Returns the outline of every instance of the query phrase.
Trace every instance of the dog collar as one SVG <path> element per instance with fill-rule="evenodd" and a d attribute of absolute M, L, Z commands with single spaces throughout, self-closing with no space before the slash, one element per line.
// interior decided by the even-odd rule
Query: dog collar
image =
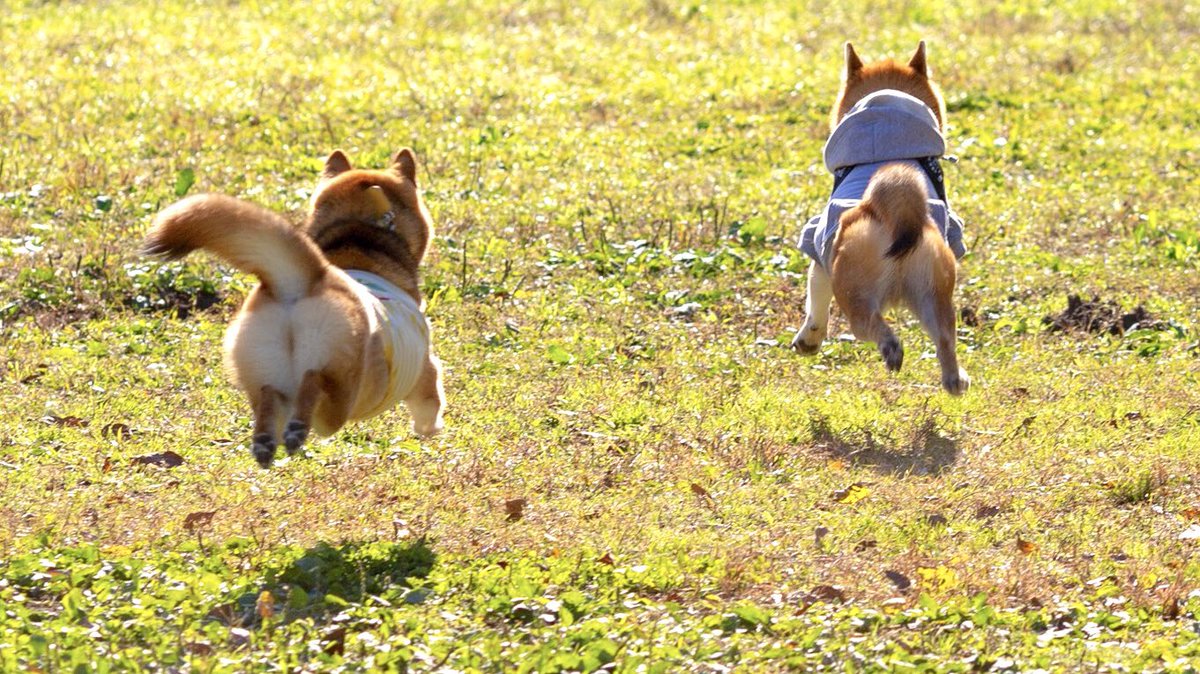
<path fill-rule="evenodd" d="M 394 230 L 395 215 L 390 209 L 381 215 L 373 224 L 377 227 L 391 231 Z"/>
<path fill-rule="evenodd" d="M 392 209 L 390 201 L 384 193 L 383 188 L 377 185 L 371 185 L 366 189 L 365 194 L 367 198 L 375 208 L 379 216 L 372 224 L 377 227 L 391 231 L 394 227 L 395 214 Z"/>

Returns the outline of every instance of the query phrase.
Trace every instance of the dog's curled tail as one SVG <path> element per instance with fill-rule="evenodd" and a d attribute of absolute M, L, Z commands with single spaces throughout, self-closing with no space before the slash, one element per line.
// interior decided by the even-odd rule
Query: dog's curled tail
<path fill-rule="evenodd" d="M 189 197 L 173 204 L 157 214 L 141 248 L 143 254 L 178 259 L 197 249 L 208 250 L 240 270 L 257 276 L 269 293 L 279 301 L 293 301 L 307 295 L 310 289 L 326 272 L 328 264 L 317 246 L 305 235 L 279 215 L 255 204 L 224 195 L 204 194 Z"/>
<path fill-rule="evenodd" d="M 896 163 L 883 166 L 872 177 L 863 196 L 863 205 L 876 219 L 890 228 L 892 233 L 892 242 L 885 255 L 890 258 L 901 258 L 918 246 L 929 219 L 928 194 L 923 171 L 908 164 Z"/>

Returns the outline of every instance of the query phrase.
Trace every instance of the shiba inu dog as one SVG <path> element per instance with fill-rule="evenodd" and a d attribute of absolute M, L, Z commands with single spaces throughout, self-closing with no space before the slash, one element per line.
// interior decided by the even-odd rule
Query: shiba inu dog
<path fill-rule="evenodd" d="M 844 79 L 830 114 L 831 135 L 824 149 L 825 163 L 836 178 L 833 193 L 826 209 L 803 228 L 800 247 L 813 259 L 809 272 L 805 322 L 791 344 L 800 352 L 814 352 L 828 333 L 829 303 L 835 297 L 856 337 L 876 343 L 889 371 L 899 370 L 903 361 L 903 346 L 882 315 L 885 309 L 901 304 L 913 311 L 935 344 L 943 389 L 957 396 L 969 389 L 969 377 L 958 365 L 956 354 L 956 315 L 953 300 L 957 259 L 963 255 L 962 224 L 947 204 L 939 161 L 946 149 L 942 133 L 946 110 L 940 92 L 929 76 L 924 41 L 906 65 L 887 60 L 865 66 L 850 43 L 846 43 Z"/>
<path fill-rule="evenodd" d="M 251 452 L 262 467 L 271 466 L 280 438 L 290 455 L 300 449 L 311 429 L 324 436 L 334 433 L 348 421 L 375 416 L 404 399 L 411 415 L 413 431 L 427 437 L 443 430 L 443 393 L 440 362 L 432 353 L 429 324 L 422 311 L 418 269 L 432 234 L 431 219 L 418 190 L 416 156 L 407 148 L 398 152 L 387 170 L 355 170 L 341 150 L 329 155 L 311 200 L 308 217 L 300 227 L 258 205 L 224 195 L 206 194 L 186 198 L 157 213 L 142 248 L 143 253 L 176 260 L 197 249 L 207 250 L 242 271 L 255 275 L 261 282 L 248 295 L 224 336 L 224 364 L 233 382 L 248 396 L 254 419 Z"/>

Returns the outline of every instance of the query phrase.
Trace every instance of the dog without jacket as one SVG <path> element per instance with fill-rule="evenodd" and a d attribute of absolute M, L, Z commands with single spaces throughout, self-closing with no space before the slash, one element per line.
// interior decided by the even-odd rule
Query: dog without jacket
<path fill-rule="evenodd" d="M 413 151 L 402 149 L 387 170 L 354 170 L 341 150 L 329 155 L 313 197 L 307 219 L 299 228 L 267 209 L 232 197 L 209 194 L 185 198 L 156 215 L 142 252 L 175 260 L 197 249 L 206 249 L 232 265 L 259 278 L 260 284 L 251 291 L 224 336 L 224 361 L 231 379 L 248 396 L 254 418 L 251 452 L 262 467 L 270 466 L 281 438 L 290 455 L 301 448 L 311 429 L 324 436 L 334 433 L 348 421 L 375 416 L 404 399 L 411 415 L 414 432 L 426 437 L 443 430 L 441 365 L 432 352 L 429 325 L 421 309 L 418 268 L 432 234 L 429 215 L 418 191 Z"/>
<path fill-rule="evenodd" d="M 889 370 L 899 370 L 903 361 L 903 347 L 881 313 L 892 305 L 905 305 L 913 311 L 934 342 L 941 370 L 941 382 L 946 391 L 958 396 L 969 388 L 969 376 L 958 366 L 955 345 L 956 316 L 952 297 L 956 279 L 956 259 L 965 252 L 962 243 L 962 223 L 947 205 L 939 162 L 946 148 L 941 131 L 946 110 L 940 94 L 928 75 L 924 41 L 906 66 L 889 60 L 864 66 L 850 43 L 845 44 L 845 68 L 842 85 L 831 112 L 831 135 L 824 152 L 827 167 L 835 174 L 835 187 L 828 206 L 802 229 L 801 247 L 813 260 L 809 270 L 806 320 L 791 344 L 801 352 L 814 352 L 828 333 L 829 303 L 835 297 L 856 337 L 876 343 Z"/>

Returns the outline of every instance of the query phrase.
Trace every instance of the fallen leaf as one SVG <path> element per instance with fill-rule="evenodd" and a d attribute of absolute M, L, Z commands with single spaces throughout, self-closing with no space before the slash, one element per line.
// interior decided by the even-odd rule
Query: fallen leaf
<path fill-rule="evenodd" d="M 711 496 L 705 488 L 699 484 L 694 482 L 689 485 L 692 493 L 702 498 L 711 499 Z"/>
<path fill-rule="evenodd" d="M 832 585 L 817 585 L 812 588 L 807 595 L 807 598 L 813 601 L 821 601 L 826 603 L 837 602 L 845 602 L 846 596 L 842 588 Z"/>
<path fill-rule="evenodd" d="M 905 591 L 912 587 L 912 582 L 906 575 L 894 570 L 888 570 L 883 573 L 896 587 L 899 591 Z"/>
<path fill-rule="evenodd" d="M 102 427 L 101 432 L 101 436 L 105 438 L 112 438 L 118 440 L 129 440 L 133 435 L 133 431 L 127 424 L 119 423 L 109 423 Z"/>
<path fill-rule="evenodd" d="M 505 501 L 506 520 L 510 522 L 521 520 L 524 515 L 524 510 L 528 500 L 524 498 L 514 498 Z"/>
<path fill-rule="evenodd" d="M 35 382 L 42 378 L 46 373 L 48 369 L 48 364 L 39 364 L 34 372 L 26 376 L 19 380 L 21 384 L 30 384 Z"/>
<path fill-rule="evenodd" d="M 183 527 L 185 531 L 191 532 L 200 527 L 210 525 L 216 511 L 204 511 L 202 512 L 194 512 L 187 515 L 184 520 Z"/>
<path fill-rule="evenodd" d="M 939 593 L 954 589 L 960 585 L 958 573 L 954 569 L 944 566 L 920 567 L 916 571 L 922 582 L 922 587 L 934 592 Z"/>
<path fill-rule="evenodd" d="M 837 501 L 847 505 L 851 505 L 864 499 L 870 495 L 870 491 L 867 487 L 865 483 L 857 482 L 843 489 L 835 491 L 831 496 Z"/>
<path fill-rule="evenodd" d="M 1200 507 L 1193 506 L 1185 509 L 1180 512 L 1180 515 L 1187 521 L 1191 521 L 1193 522 L 1200 521 Z"/>
<path fill-rule="evenodd" d="M 41 418 L 41 421 L 49 425 L 55 425 L 60 427 L 75 428 L 83 428 L 89 425 L 88 421 L 76 416 L 60 417 L 56 415 L 46 415 Z"/>
<path fill-rule="evenodd" d="M 1001 511 L 1001 507 L 988 505 L 989 506 L 981 506 L 977 508 L 974 514 L 977 519 L 987 519 L 998 515 Z"/>
<path fill-rule="evenodd" d="M 606 552 L 603 556 L 598 559 L 600 563 L 608 565 L 614 565 L 614 560 L 610 552 Z"/>
<path fill-rule="evenodd" d="M 173 468 L 181 465 L 185 462 L 183 457 L 177 453 L 169 450 L 161 453 L 140 456 L 131 459 L 131 463 L 135 465 L 154 465 L 166 468 Z"/>
<path fill-rule="evenodd" d="M 1016 543 L 1016 546 L 1019 552 L 1024 555 L 1029 555 L 1035 552 L 1038 548 L 1037 544 L 1023 539 L 1018 536 Z"/>

